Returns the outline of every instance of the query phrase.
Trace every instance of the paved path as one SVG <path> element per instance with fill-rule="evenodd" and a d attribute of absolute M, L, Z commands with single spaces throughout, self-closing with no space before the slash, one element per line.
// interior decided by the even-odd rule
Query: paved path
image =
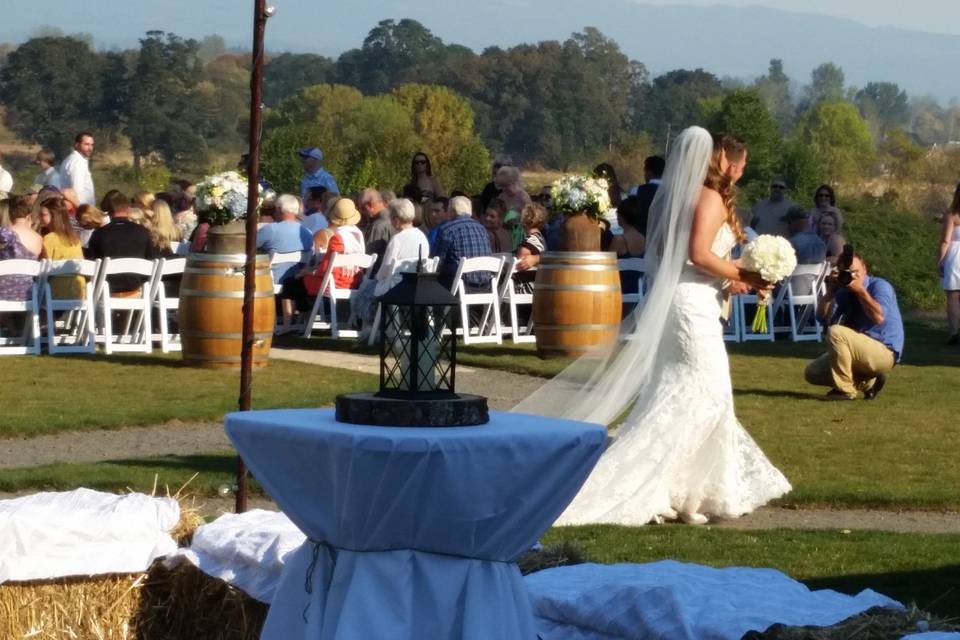
<path fill-rule="evenodd" d="M 62 432 L 54 435 L 2 441 L 0 448 L 0 469 L 69 462 L 84 463 L 162 455 L 179 455 L 228 450 L 231 446 L 219 422 L 170 423 L 160 425 L 105 431 Z M 758 530 L 777 528 L 847 530 L 873 529 L 900 532 L 935 533 L 960 533 L 960 513 L 950 512 L 809 509 L 792 509 L 765 507 L 745 517 L 712 525 L 719 528 Z M 487 395 L 491 409 L 507 410 L 544 382 L 539 378 L 473 367 L 457 366 L 458 391 Z M 378 374 L 378 359 L 374 356 L 322 351 L 274 348 L 270 357 Z M 233 510 L 233 497 L 197 498 L 198 505 L 204 514 L 212 516 Z M 277 508 L 268 498 L 251 498 L 250 508 Z M 0 493 L 0 499 L 12 496 Z"/>

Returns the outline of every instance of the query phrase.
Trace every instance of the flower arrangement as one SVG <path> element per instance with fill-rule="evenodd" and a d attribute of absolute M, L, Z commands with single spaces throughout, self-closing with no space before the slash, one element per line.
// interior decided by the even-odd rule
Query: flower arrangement
<path fill-rule="evenodd" d="M 551 206 L 554 210 L 568 214 L 586 213 L 590 218 L 600 219 L 611 206 L 608 188 L 608 182 L 603 178 L 595 178 L 584 175 L 570 175 L 561 178 L 554 182 L 551 188 Z"/>
<path fill-rule="evenodd" d="M 196 209 L 198 213 L 203 213 L 212 225 L 222 225 L 246 217 L 248 205 L 248 181 L 246 177 L 235 171 L 228 171 L 207 177 L 197 185 L 196 202 Z M 258 203 L 263 199 L 263 188 L 258 186 Z"/>
<path fill-rule="evenodd" d="M 741 255 L 742 263 L 745 269 L 759 273 L 763 279 L 772 284 L 779 283 L 792 274 L 797 265 L 795 250 L 787 239 L 779 236 L 765 234 L 757 237 L 745 246 Z M 758 305 L 752 328 L 755 333 L 767 333 L 767 301 L 762 297 Z"/>

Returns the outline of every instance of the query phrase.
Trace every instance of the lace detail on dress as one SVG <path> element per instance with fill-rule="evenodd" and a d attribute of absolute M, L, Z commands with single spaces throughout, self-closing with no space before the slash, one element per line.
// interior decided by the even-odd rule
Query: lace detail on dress
<path fill-rule="evenodd" d="M 610 523 L 630 525 L 644 524 L 672 508 L 680 512 L 697 512 L 719 517 L 737 517 L 791 490 L 786 478 L 770 462 L 735 417 L 729 366 L 720 323 L 720 281 L 688 265 L 674 295 L 672 312 L 657 355 L 656 374 L 644 388 L 610 446 L 576 498 L 560 518 L 558 524 Z M 712 246 L 717 256 L 727 256 L 737 240 L 732 230 L 724 224 Z"/>

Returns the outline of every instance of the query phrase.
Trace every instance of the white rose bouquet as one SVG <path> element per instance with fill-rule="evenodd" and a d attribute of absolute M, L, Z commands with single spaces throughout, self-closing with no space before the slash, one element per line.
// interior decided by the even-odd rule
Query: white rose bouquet
<path fill-rule="evenodd" d="M 572 175 L 563 177 L 554 182 L 551 188 L 551 205 L 552 209 L 568 214 L 586 213 L 590 218 L 597 219 L 601 218 L 611 206 L 607 181 L 603 178 L 595 178 L 584 175 Z"/>
<path fill-rule="evenodd" d="M 759 273 L 763 279 L 772 284 L 779 283 L 792 274 L 797 265 L 797 261 L 795 251 L 789 241 L 783 237 L 765 234 L 757 237 L 745 246 L 741 255 L 742 264 L 745 269 Z M 768 330 L 767 321 L 767 302 L 762 298 L 758 305 L 752 328 L 755 333 L 764 333 Z"/>
<path fill-rule="evenodd" d="M 247 213 L 248 203 L 248 181 L 246 177 L 235 171 L 229 171 L 207 177 L 197 185 L 196 202 L 196 212 L 205 214 L 211 225 L 220 225 L 245 218 Z M 263 189 L 258 184 L 258 206 L 263 196 Z"/>

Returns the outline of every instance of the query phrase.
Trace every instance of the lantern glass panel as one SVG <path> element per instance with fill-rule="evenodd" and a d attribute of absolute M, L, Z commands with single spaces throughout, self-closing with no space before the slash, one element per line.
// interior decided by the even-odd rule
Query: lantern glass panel
<path fill-rule="evenodd" d="M 380 395 L 440 394 L 447 395 L 454 393 L 455 375 L 455 335 L 449 329 L 455 308 L 443 305 L 417 305 L 385 304 L 382 310 L 381 345 L 381 374 Z"/>

